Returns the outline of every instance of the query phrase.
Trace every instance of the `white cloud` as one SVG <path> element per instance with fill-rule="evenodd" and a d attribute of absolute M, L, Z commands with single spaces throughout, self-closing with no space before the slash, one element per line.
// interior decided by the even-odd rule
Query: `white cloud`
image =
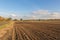
<path fill-rule="evenodd" d="M 48 10 L 38 10 L 36 11 L 31 12 L 34 14 L 40 14 L 44 15 L 49 13 Z"/>
<path fill-rule="evenodd" d="M 30 19 L 36 19 L 36 15 L 35 17 L 34 15 L 29 18 Z"/>
<path fill-rule="evenodd" d="M 48 10 L 37 10 L 35 11 L 34 12 L 33 10 L 32 15 L 25 16 L 23 17 L 19 15 L 19 16 L 15 14 L 17 13 L 14 12 L 0 12 L 0 16 L 9 17 L 16 18 L 20 18 L 20 17 L 24 19 L 60 19 L 60 12 L 52 12 Z"/>
<path fill-rule="evenodd" d="M 36 16 L 32 15 L 30 16 L 24 16 L 23 19 L 36 19 Z"/>
<path fill-rule="evenodd" d="M 15 14 L 11 14 L 12 17 L 16 17 L 18 15 Z"/>
<path fill-rule="evenodd" d="M 32 14 L 36 16 L 35 17 L 43 19 L 60 19 L 60 12 L 50 12 L 47 10 L 39 10 L 31 12 L 34 13 Z"/>
<path fill-rule="evenodd" d="M 52 11 L 51 18 L 60 19 L 60 12 L 53 12 Z"/>
<path fill-rule="evenodd" d="M 9 15 L 11 16 L 10 17 L 14 19 L 20 19 L 20 17 L 14 13 Z"/>

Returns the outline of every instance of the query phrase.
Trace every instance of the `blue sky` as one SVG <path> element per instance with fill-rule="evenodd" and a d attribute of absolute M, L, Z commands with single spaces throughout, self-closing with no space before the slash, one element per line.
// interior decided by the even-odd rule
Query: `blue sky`
<path fill-rule="evenodd" d="M 41 13 L 38 14 L 38 12 L 37 12 L 38 10 L 42 10 L 43 12 L 47 10 L 49 14 L 50 13 L 49 15 L 51 15 L 53 13 L 55 15 L 55 14 L 60 14 L 60 13 L 58 13 L 58 12 L 60 12 L 60 0 L 0 0 L 0 15 L 5 17 L 11 15 L 11 14 L 17 15 L 17 16 L 23 17 L 23 16 L 32 16 L 34 18 L 36 16 L 37 19 L 39 14 L 39 15 L 40 18 Z M 33 12 L 35 11 L 36 13 L 35 15 Z M 42 19 L 44 15 L 41 16 Z M 37 13 L 38 15 L 36 15 Z M 51 12 L 53 12 L 51 13 Z M 39 12 L 40 12 L 40 11 Z M 55 12 L 55 13 L 54 13 Z M 57 12 L 57 13 L 56 12 Z M 39 15 L 40 14 L 40 15 Z"/>

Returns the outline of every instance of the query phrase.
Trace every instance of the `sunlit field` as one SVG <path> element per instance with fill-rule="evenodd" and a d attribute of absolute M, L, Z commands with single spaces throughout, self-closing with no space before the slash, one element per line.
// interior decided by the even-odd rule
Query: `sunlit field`
<path fill-rule="evenodd" d="M 6 33 L 1 35 L 3 35 L 1 38 L 1 40 L 60 40 L 60 22 L 58 21 L 11 21 L 15 23 L 12 23 L 12 25 L 9 25 L 11 26 L 7 28 L 7 26 L 5 30 L 5 31 L 2 31 Z M 8 32 L 5 32 L 6 30 Z M 8 24 L 7 23 L 7 25 L 8 25 Z M 2 27 L 3 29 L 3 26 Z M 5 27 L 4 26 L 4 28 L 5 28 Z M 1 28 L 0 27 L 0 29 L 1 29 Z M 10 29 L 9 30 L 9 28 L 10 28 Z M 6 35 L 5 36 L 5 34 L 6 34 Z M 10 24 L 11 24 L 11 23 L 10 23 Z"/>
<path fill-rule="evenodd" d="M 60 0 L 0 0 L 0 40 L 60 40 Z"/>

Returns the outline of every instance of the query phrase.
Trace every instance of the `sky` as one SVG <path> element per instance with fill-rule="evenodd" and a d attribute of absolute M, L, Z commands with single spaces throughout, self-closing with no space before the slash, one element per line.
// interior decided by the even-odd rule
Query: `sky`
<path fill-rule="evenodd" d="M 59 16 L 60 18 L 60 0 L 0 0 L 0 16 L 7 17 L 17 18 L 17 19 L 21 18 L 26 19 L 60 19 Z"/>

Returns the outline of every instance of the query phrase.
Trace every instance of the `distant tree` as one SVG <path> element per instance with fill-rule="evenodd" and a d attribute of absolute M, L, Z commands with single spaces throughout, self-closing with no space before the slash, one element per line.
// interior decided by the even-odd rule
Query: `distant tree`
<path fill-rule="evenodd" d="M 16 19 L 12 20 L 15 21 L 19 21 Z"/>
<path fill-rule="evenodd" d="M 24 20 L 22 19 L 21 17 L 20 21 Z"/>
<path fill-rule="evenodd" d="M 37 20 L 40 21 L 40 19 Z"/>

